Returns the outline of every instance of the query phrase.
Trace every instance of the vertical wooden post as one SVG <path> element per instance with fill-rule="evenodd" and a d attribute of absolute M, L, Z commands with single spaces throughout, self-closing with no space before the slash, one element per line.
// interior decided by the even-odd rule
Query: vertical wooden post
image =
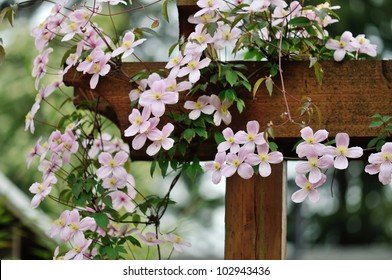
<path fill-rule="evenodd" d="M 284 259 L 286 254 L 286 162 L 272 167 L 272 174 L 266 178 L 255 176 L 249 180 L 245 180 L 236 175 L 227 179 L 226 195 L 225 208 L 226 206 L 225 229 L 225 259 L 268 259 L 272 260 L 279 259 Z"/>

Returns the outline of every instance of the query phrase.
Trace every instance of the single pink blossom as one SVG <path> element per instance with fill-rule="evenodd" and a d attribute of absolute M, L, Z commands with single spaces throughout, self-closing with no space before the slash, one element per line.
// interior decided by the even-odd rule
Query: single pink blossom
<path fill-rule="evenodd" d="M 386 185 L 391 183 L 392 169 L 392 142 L 386 142 L 382 147 L 380 152 L 371 154 L 369 157 L 369 164 L 365 168 L 365 172 L 369 173 L 369 174 L 373 175 L 379 173 L 378 177 L 380 182 Z"/>
<path fill-rule="evenodd" d="M 230 114 L 229 107 L 233 104 L 226 99 L 225 99 L 221 102 L 218 96 L 214 95 L 210 95 L 210 104 L 213 105 L 216 111 L 214 114 L 213 119 L 214 117 L 214 124 L 219 127 L 222 121 L 227 125 L 231 124 L 232 117 L 231 112 Z"/>
<path fill-rule="evenodd" d="M 334 60 L 337 61 L 342 61 L 347 53 L 349 53 L 356 50 L 355 49 L 352 45 L 351 41 L 353 38 L 352 32 L 346 31 L 341 35 L 340 40 L 330 39 L 328 40 L 326 44 L 326 48 L 331 50 L 335 50 L 334 55 Z"/>
<path fill-rule="evenodd" d="M 112 175 L 118 177 L 122 178 L 121 177 L 125 178 L 127 174 L 125 169 L 123 166 L 128 159 L 128 154 L 123 151 L 119 151 L 113 158 L 111 154 L 107 152 L 102 152 L 99 156 L 98 158 L 99 162 L 102 166 L 98 169 L 96 173 L 99 178 L 103 179 L 108 177 Z"/>
<path fill-rule="evenodd" d="M 283 161 L 283 157 L 282 153 L 276 151 L 269 153 L 269 147 L 267 143 L 263 143 L 262 145 L 258 145 L 257 148 L 257 154 L 249 154 L 246 159 L 246 163 L 247 162 L 253 166 L 259 165 L 259 169 L 258 169 L 260 176 L 264 177 L 268 177 L 271 173 L 271 168 L 270 164 L 275 164 L 279 163 Z"/>
<path fill-rule="evenodd" d="M 240 177 L 244 179 L 248 179 L 252 177 L 254 173 L 254 171 L 251 165 L 245 161 L 248 155 L 249 155 L 249 151 L 243 148 L 238 152 L 238 155 L 236 154 L 231 153 L 227 154 L 226 159 L 226 164 L 222 169 L 222 175 L 226 177 L 230 177 L 236 173 L 237 172 Z"/>
<path fill-rule="evenodd" d="M 133 212 L 136 206 L 133 202 L 133 198 L 134 199 L 136 194 L 135 192 L 131 193 L 133 195 L 128 195 L 130 194 L 119 190 L 115 190 L 117 191 L 114 191 L 109 194 L 112 199 L 113 207 L 117 211 L 123 208 L 129 213 Z"/>
<path fill-rule="evenodd" d="M 195 17 L 199 17 L 208 12 L 214 12 L 223 6 L 223 1 L 221 0 L 198 0 L 197 3 L 197 4 L 201 9 L 194 14 Z"/>
<path fill-rule="evenodd" d="M 319 192 L 315 189 L 317 188 L 325 183 L 327 179 L 326 175 L 324 174 L 323 173 L 321 177 L 317 182 L 313 183 L 308 180 L 305 175 L 301 174 L 298 174 L 295 179 L 296 184 L 301 188 L 301 189 L 295 192 L 291 197 L 292 201 L 296 203 L 300 203 L 304 201 L 309 196 L 309 200 L 314 203 L 318 201 L 320 197 Z"/>
<path fill-rule="evenodd" d="M 221 180 L 222 176 L 222 169 L 225 165 L 226 157 L 226 153 L 224 152 L 218 152 L 215 157 L 214 161 L 212 162 L 207 162 L 203 167 L 205 172 L 213 171 L 212 172 L 212 181 L 214 184 L 218 184 Z"/>
<path fill-rule="evenodd" d="M 171 92 L 166 90 L 167 86 L 166 82 L 164 80 L 160 80 L 152 83 L 150 90 L 145 91 L 140 95 L 139 104 L 144 107 L 150 107 L 152 114 L 156 117 L 160 117 L 164 114 L 165 110 L 165 105 L 171 104 L 175 104 L 178 102 L 179 96 L 178 92 Z"/>
<path fill-rule="evenodd" d="M 144 235 L 139 233 L 137 236 L 142 239 L 143 242 L 148 246 L 153 246 L 160 245 L 164 243 L 164 241 L 157 238 L 156 234 L 152 232 L 149 232 Z"/>
<path fill-rule="evenodd" d="M 59 218 L 54 221 L 52 226 L 49 232 L 50 237 L 54 238 L 52 237 L 59 235 L 62 241 L 68 241 L 69 237 L 68 224 L 68 219 L 71 211 L 67 210 L 66 210 L 62 212 Z"/>
<path fill-rule="evenodd" d="M 149 119 L 150 126 L 149 127 L 145 132 L 137 135 L 135 137 L 132 141 L 132 148 L 136 150 L 137 150 L 141 149 L 144 145 L 147 139 L 151 137 L 151 135 L 155 135 L 157 131 L 158 131 L 157 126 L 159 123 L 160 119 L 156 117 L 154 117 Z"/>
<path fill-rule="evenodd" d="M 244 145 L 243 147 L 249 151 L 254 151 L 255 145 L 261 145 L 265 143 L 264 134 L 259 132 L 260 124 L 256 121 L 249 121 L 247 124 L 247 132 L 243 131 L 239 131 L 236 135 L 239 143 Z"/>
<path fill-rule="evenodd" d="M 158 153 L 161 148 L 165 149 L 163 150 L 168 150 L 172 148 L 174 144 L 174 140 L 170 138 L 169 137 L 171 133 L 172 133 L 174 129 L 174 125 L 170 123 L 167 123 L 162 129 L 162 131 L 156 130 L 147 137 L 154 142 L 148 146 L 147 149 L 146 153 L 150 156 L 152 156 Z"/>
<path fill-rule="evenodd" d="M 314 151 L 313 152 L 308 154 L 307 157 L 307 162 L 300 162 L 297 164 L 295 169 L 297 173 L 302 174 L 310 173 L 309 174 L 309 182 L 314 183 L 318 182 L 321 178 L 323 174 L 322 175 L 321 169 L 327 169 L 333 166 L 334 161 L 332 156 L 328 154 L 324 155 L 319 158 L 318 154 Z"/>
<path fill-rule="evenodd" d="M 78 236 L 80 237 L 84 237 L 84 233 L 83 232 L 87 230 L 91 230 L 93 231 L 97 227 L 96 223 L 94 219 L 90 217 L 84 217 L 82 220 L 78 210 L 74 209 L 69 214 L 67 222 L 68 227 L 67 228 L 65 233 L 64 233 L 67 238 L 67 240 L 73 237 L 77 238 Z"/>
<path fill-rule="evenodd" d="M 237 153 L 240 149 L 240 141 L 238 137 L 238 133 L 236 134 L 235 135 L 233 131 L 229 126 L 222 131 L 223 136 L 225 140 L 219 144 L 217 148 L 218 152 L 224 152 L 228 150 L 230 150 L 230 153 Z"/>
<path fill-rule="evenodd" d="M 213 106 L 209 104 L 210 100 L 209 96 L 202 95 L 204 96 L 200 96 L 196 102 L 194 101 L 189 101 L 189 100 L 185 102 L 184 107 L 185 109 L 192 110 L 189 114 L 189 118 L 192 120 L 195 120 L 199 118 L 202 112 L 203 113 L 209 115 L 210 115 L 216 110 Z"/>
<path fill-rule="evenodd" d="M 118 56 L 118 55 L 122 54 L 122 59 L 123 59 L 131 55 L 134 51 L 134 47 L 135 47 L 143 43 L 146 39 L 140 39 L 135 41 L 135 35 L 133 32 L 129 31 L 123 37 L 121 46 L 113 51 L 112 53 L 112 57 Z"/>
<path fill-rule="evenodd" d="M 31 193 L 35 194 L 33 198 L 32 199 L 31 204 L 32 208 L 37 208 L 41 202 L 45 199 L 46 195 L 47 197 L 51 191 L 52 187 L 53 184 L 57 183 L 57 178 L 53 175 L 46 177 L 45 180 L 41 183 L 36 183 L 32 184 L 29 190 Z"/>
<path fill-rule="evenodd" d="M 172 243 L 173 245 L 174 250 L 181 253 L 184 251 L 184 247 L 191 247 L 191 243 L 186 241 L 181 237 L 172 233 L 168 234 L 166 234 L 164 235 L 164 239 Z"/>
<path fill-rule="evenodd" d="M 354 147 L 348 148 L 349 144 L 349 135 L 346 133 L 338 133 L 335 138 L 336 140 L 336 147 L 328 146 L 323 149 L 323 153 L 326 154 L 332 155 L 335 159 L 334 160 L 334 167 L 337 169 L 346 169 L 348 166 L 348 162 L 347 158 L 360 158 L 363 154 L 363 149 L 359 147 Z"/>
<path fill-rule="evenodd" d="M 305 141 L 300 143 L 297 147 L 296 149 L 296 153 L 297 153 L 299 157 L 306 157 L 308 153 L 314 153 L 314 152 L 319 155 L 321 155 L 323 148 L 324 150 L 325 145 L 321 144 L 322 141 L 326 140 L 328 136 L 328 132 L 325 130 L 319 130 L 315 133 L 313 133 L 313 131 L 310 127 L 306 127 L 302 129 L 301 130 L 301 136 Z"/>
<path fill-rule="evenodd" d="M 149 121 L 148 123 L 148 118 L 149 120 L 151 114 L 151 110 L 149 106 L 143 108 L 142 115 L 138 109 L 134 108 L 128 118 L 131 124 L 124 132 L 124 136 L 127 137 L 133 136 L 139 133 L 143 133 L 146 132 L 150 125 Z"/>
<path fill-rule="evenodd" d="M 178 77 L 183 77 L 187 75 L 189 75 L 189 80 L 191 83 L 195 83 L 199 80 L 201 75 L 200 70 L 206 67 L 210 64 L 211 60 L 210 58 L 205 58 L 201 60 L 199 59 L 201 58 L 194 58 L 188 62 L 187 65 L 180 69 L 178 73 Z"/>
<path fill-rule="evenodd" d="M 91 245 L 92 241 L 93 240 L 87 240 L 83 235 L 79 236 L 78 234 L 73 240 L 73 245 L 71 250 L 64 255 L 64 259 L 67 260 L 73 259 L 74 260 L 81 260 L 86 259 L 89 254 L 89 246 Z"/>

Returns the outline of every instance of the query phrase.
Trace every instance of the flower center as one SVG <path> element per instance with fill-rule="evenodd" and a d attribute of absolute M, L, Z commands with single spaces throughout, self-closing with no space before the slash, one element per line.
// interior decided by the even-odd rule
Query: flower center
<path fill-rule="evenodd" d="M 100 70 L 100 66 L 99 62 L 95 62 L 97 63 L 94 63 L 93 70 L 92 68 L 93 73 L 98 73 Z"/>
<path fill-rule="evenodd" d="M 196 101 L 195 106 L 197 109 L 201 109 L 203 107 L 203 103 L 199 102 L 197 102 Z"/>
<path fill-rule="evenodd" d="M 129 49 L 131 46 L 131 42 L 127 41 L 123 42 L 122 46 L 127 49 Z"/>
<path fill-rule="evenodd" d="M 343 156 L 346 155 L 347 151 L 347 147 L 343 146 L 338 146 L 337 148 L 337 152 L 338 154 Z"/>
<path fill-rule="evenodd" d="M 249 134 L 248 133 L 247 138 L 249 141 L 253 141 L 255 139 L 255 135 L 251 134 Z"/>
<path fill-rule="evenodd" d="M 312 137 L 310 137 L 306 139 L 306 141 L 308 144 L 312 144 L 316 143 L 315 139 Z"/>
<path fill-rule="evenodd" d="M 154 94 L 154 98 L 157 100 L 160 100 L 161 98 L 161 94 L 159 92 L 155 92 Z"/>
<path fill-rule="evenodd" d="M 116 166 L 116 161 L 114 159 L 110 159 L 112 160 L 109 160 L 108 166 L 112 167 L 112 168 Z"/>
<path fill-rule="evenodd" d="M 318 163 L 318 159 L 316 158 L 313 158 L 309 159 L 308 163 L 310 167 L 316 167 Z"/>
<path fill-rule="evenodd" d="M 44 186 L 41 184 L 39 184 L 37 188 L 39 193 L 43 192 L 44 190 Z"/>
<path fill-rule="evenodd" d="M 198 62 L 195 60 L 193 60 L 188 63 L 188 67 L 192 69 L 193 70 L 197 68 L 197 66 Z"/>
<path fill-rule="evenodd" d="M 237 159 L 236 158 L 233 162 L 233 165 L 237 167 L 240 165 L 240 161 Z"/>
<path fill-rule="evenodd" d="M 80 246 L 76 246 L 72 249 L 76 252 L 79 253 L 81 252 L 81 250 Z"/>
<path fill-rule="evenodd" d="M 135 123 L 139 125 L 142 123 L 142 118 L 140 117 L 136 117 L 135 119 Z"/>
<path fill-rule="evenodd" d="M 220 163 L 216 162 L 214 165 L 214 169 L 216 170 L 220 170 L 221 166 Z"/>
<path fill-rule="evenodd" d="M 234 142 L 234 138 L 233 137 L 229 137 L 227 141 L 229 144 L 233 144 Z"/>
<path fill-rule="evenodd" d="M 382 153 L 382 157 L 384 160 L 385 161 L 391 161 L 392 156 L 390 152 L 386 151 Z"/>
<path fill-rule="evenodd" d="M 78 229 L 78 225 L 75 223 L 71 223 L 69 226 L 72 231 L 77 231 Z"/>
<path fill-rule="evenodd" d="M 309 182 L 307 182 L 304 187 L 306 190 L 310 191 L 312 188 L 312 184 Z"/>
<path fill-rule="evenodd" d="M 340 41 L 339 43 L 339 47 L 342 48 L 344 48 L 346 44 L 345 42 Z"/>
<path fill-rule="evenodd" d="M 269 157 L 267 153 L 260 153 L 259 156 L 260 160 L 266 162 L 268 161 L 268 157 Z"/>

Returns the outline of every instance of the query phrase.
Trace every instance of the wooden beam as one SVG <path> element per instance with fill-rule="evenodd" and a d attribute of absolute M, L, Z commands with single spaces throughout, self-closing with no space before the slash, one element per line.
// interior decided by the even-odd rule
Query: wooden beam
<path fill-rule="evenodd" d="M 255 176 L 247 181 L 236 175 L 227 179 L 225 207 L 226 208 L 225 225 L 225 259 L 267 259 L 274 260 L 285 259 L 286 255 L 286 164 L 284 163 L 278 165 L 274 165 L 271 176 L 264 178 Z"/>

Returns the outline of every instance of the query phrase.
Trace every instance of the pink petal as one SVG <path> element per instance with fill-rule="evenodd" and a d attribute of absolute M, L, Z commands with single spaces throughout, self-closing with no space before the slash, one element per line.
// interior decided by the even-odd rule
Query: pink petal
<path fill-rule="evenodd" d="M 114 159 L 118 165 L 121 165 L 125 163 L 128 159 L 128 154 L 126 152 L 122 151 L 118 152 L 115 156 Z"/>
<path fill-rule="evenodd" d="M 337 169 L 342 170 L 347 168 L 348 166 L 348 161 L 346 157 L 341 155 L 340 155 L 336 157 L 334 163 L 334 167 Z"/>
<path fill-rule="evenodd" d="M 234 175 L 237 170 L 237 168 L 233 166 L 228 165 L 226 166 L 222 169 L 222 175 L 226 177 L 230 177 Z"/>
<path fill-rule="evenodd" d="M 349 158 L 360 158 L 363 154 L 363 149 L 360 147 L 352 147 L 347 150 L 346 155 Z"/>
<path fill-rule="evenodd" d="M 309 162 L 300 162 L 299 164 L 298 162 L 295 168 L 296 172 L 302 174 L 304 174 L 310 171 L 311 168 L 310 167 L 308 163 Z"/>
<path fill-rule="evenodd" d="M 254 135 L 256 135 L 259 131 L 259 123 L 256 121 L 249 121 L 247 124 L 247 129 L 248 133 L 250 133 Z"/>
<path fill-rule="evenodd" d="M 238 168 L 238 173 L 240 177 L 244 179 L 248 179 L 252 177 L 254 173 L 254 171 L 252 167 L 248 164 L 246 163 L 242 163 Z"/>
<path fill-rule="evenodd" d="M 313 189 L 312 188 L 309 192 L 308 196 L 310 201 L 313 203 L 317 202 L 318 200 L 319 202 L 320 197 L 319 192 L 317 190 Z"/>
<path fill-rule="evenodd" d="M 313 131 L 310 127 L 306 127 L 302 129 L 301 130 L 301 137 L 306 140 L 307 139 L 310 137 L 313 137 Z"/>
<path fill-rule="evenodd" d="M 322 175 L 322 174 L 319 168 L 314 167 L 312 168 L 311 169 L 309 173 L 309 182 L 312 183 L 316 183 L 321 179 Z"/>
<path fill-rule="evenodd" d="M 372 175 L 376 174 L 380 172 L 380 166 L 376 164 L 367 164 L 365 168 L 365 172 L 366 172 L 371 175 Z"/>
<path fill-rule="evenodd" d="M 279 152 L 275 151 L 270 153 L 268 158 L 268 162 L 274 164 L 281 163 L 283 160 L 283 154 Z"/>
<path fill-rule="evenodd" d="M 339 62 L 340 60 L 341 62 L 344 58 L 346 54 L 346 51 L 343 49 L 337 49 L 334 53 L 334 60 Z"/>
<path fill-rule="evenodd" d="M 259 172 L 260 176 L 264 177 L 268 177 L 271 173 L 271 167 L 269 163 L 265 162 L 261 162 L 259 166 Z"/>
<path fill-rule="evenodd" d="M 308 181 L 305 175 L 303 174 L 297 174 L 295 178 L 295 181 L 296 185 L 302 188 L 308 183 Z"/>
<path fill-rule="evenodd" d="M 336 140 L 336 145 L 337 147 L 340 146 L 348 147 L 349 145 L 349 135 L 346 133 L 338 133 L 335 138 Z"/>
<path fill-rule="evenodd" d="M 328 132 L 325 130 L 318 130 L 314 135 L 315 141 L 318 142 L 318 143 L 323 141 L 327 139 L 328 137 Z"/>
<path fill-rule="evenodd" d="M 301 203 L 305 200 L 309 193 L 307 190 L 303 189 L 297 191 L 291 196 L 291 200 L 296 203 Z"/>
<path fill-rule="evenodd" d="M 222 176 L 221 171 L 214 171 L 212 174 L 212 181 L 214 184 L 218 184 L 221 180 Z"/>

